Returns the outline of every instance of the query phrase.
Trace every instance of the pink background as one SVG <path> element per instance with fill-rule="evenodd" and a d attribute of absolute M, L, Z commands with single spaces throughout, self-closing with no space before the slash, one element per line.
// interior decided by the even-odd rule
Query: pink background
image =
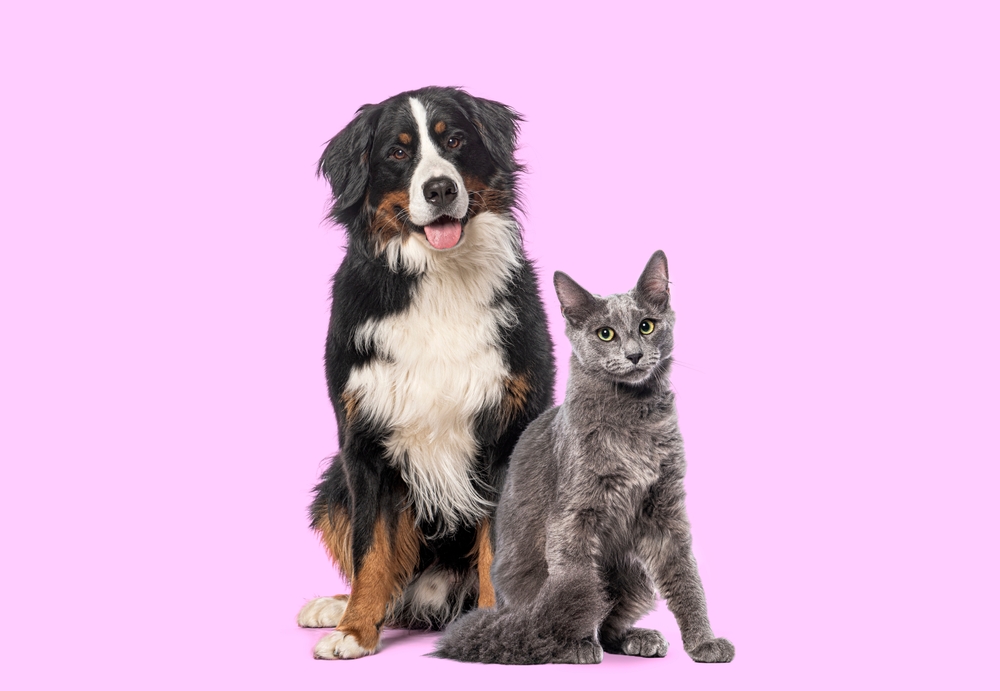
<path fill-rule="evenodd" d="M 600 9 L 540 3 L 402 3 L 387 7 L 358 0 L 338 3 L 8 3 L 0 20 L 2 63 L 2 482 L 2 687 L 27 688 L 572 688 L 997 688 L 997 233 L 1000 228 L 1000 57 L 996 3 L 606 3 Z M 342 233 L 322 222 L 328 192 L 312 171 L 323 146 L 362 104 L 427 84 L 460 85 L 523 111 L 527 249 L 538 264 L 558 350 L 560 399 L 568 354 L 550 280 L 559 268 L 600 294 L 630 288 L 653 249 L 669 255 L 678 322 L 675 382 L 689 458 L 689 507 L 713 625 L 738 647 L 733 665 L 698 666 L 684 654 L 673 618 L 662 609 L 648 618 L 672 644 L 663 661 L 608 657 L 600 667 L 488 668 L 425 658 L 436 636 L 390 632 L 382 654 L 356 662 L 315 662 L 309 653 L 320 632 L 296 629 L 294 615 L 309 597 L 343 591 L 306 521 L 310 489 L 336 443 L 321 367 L 330 278 L 342 257 Z"/>

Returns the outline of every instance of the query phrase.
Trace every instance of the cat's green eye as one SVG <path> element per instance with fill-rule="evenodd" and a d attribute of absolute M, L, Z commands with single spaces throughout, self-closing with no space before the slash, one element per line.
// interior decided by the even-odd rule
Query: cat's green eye
<path fill-rule="evenodd" d="M 655 321 L 646 319 L 642 321 L 639 328 L 641 335 L 649 335 L 654 331 L 655 327 Z"/>
<path fill-rule="evenodd" d="M 611 328 L 603 327 L 597 331 L 598 337 L 603 341 L 611 341 L 614 337 L 614 332 Z"/>

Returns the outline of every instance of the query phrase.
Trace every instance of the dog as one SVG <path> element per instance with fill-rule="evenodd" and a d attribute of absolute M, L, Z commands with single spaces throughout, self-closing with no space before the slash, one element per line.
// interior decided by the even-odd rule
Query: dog
<path fill-rule="evenodd" d="M 326 378 L 338 425 L 339 451 L 315 488 L 310 520 L 332 560 L 351 584 L 351 594 L 313 599 L 298 614 L 302 627 L 337 627 L 315 645 L 315 658 L 354 659 L 378 651 L 383 627 L 439 628 L 470 608 L 494 606 L 495 598 L 489 574 L 494 550 L 491 522 L 513 448 L 525 426 L 553 403 L 554 353 L 532 263 L 525 257 L 517 219 L 519 163 L 514 159 L 520 116 L 507 106 L 452 88 L 427 87 L 360 108 L 352 121 L 328 143 L 317 168 L 332 188 L 331 218 L 347 229 L 346 254 L 333 279 L 333 301 L 325 354 Z"/>

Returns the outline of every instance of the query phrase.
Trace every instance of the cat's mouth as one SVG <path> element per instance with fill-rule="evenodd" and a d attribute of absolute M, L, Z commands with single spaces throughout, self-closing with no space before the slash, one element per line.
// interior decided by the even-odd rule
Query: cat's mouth
<path fill-rule="evenodd" d="M 644 381 L 651 372 L 652 368 L 644 366 L 635 366 L 629 371 L 623 372 L 618 374 L 619 377 L 626 381 L 637 383 Z"/>
<path fill-rule="evenodd" d="M 634 365 L 630 364 L 619 367 L 605 367 L 605 371 L 612 376 L 620 381 L 633 383 L 642 381 L 648 375 L 652 368 L 645 363 L 641 365 Z"/>
<path fill-rule="evenodd" d="M 431 247 L 437 250 L 448 250 L 458 246 L 464 236 L 464 224 L 462 220 L 447 216 L 442 216 L 426 226 L 416 228 L 416 232 L 424 235 Z"/>
<path fill-rule="evenodd" d="M 670 360 L 670 353 L 665 357 L 661 357 L 653 361 L 645 361 L 634 364 L 630 363 L 621 369 L 615 370 L 607 369 L 608 373 L 622 383 L 638 385 L 643 384 L 653 377 L 656 372 L 662 369 L 665 364 L 669 364 Z"/>

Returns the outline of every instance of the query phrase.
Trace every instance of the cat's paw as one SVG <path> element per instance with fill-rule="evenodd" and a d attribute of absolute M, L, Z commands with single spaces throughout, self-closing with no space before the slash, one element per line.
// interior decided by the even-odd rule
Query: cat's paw
<path fill-rule="evenodd" d="M 554 663 L 573 664 L 596 664 L 601 662 L 603 658 L 603 650 L 599 643 L 594 638 L 588 638 L 569 645 L 559 651 L 550 661 Z"/>
<path fill-rule="evenodd" d="M 691 658 L 696 662 L 717 663 L 728 663 L 734 658 L 735 652 L 735 647 L 731 642 L 724 638 L 714 638 L 703 642 L 688 651 Z"/>
<path fill-rule="evenodd" d="M 630 628 L 619 639 L 605 646 L 609 652 L 626 655 L 646 657 L 663 657 L 667 654 L 668 644 L 659 631 L 641 628 Z"/>
<path fill-rule="evenodd" d="M 344 595 L 330 597 L 319 597 L 305 604 L 299 612 L 297 619 L 298 626 L 308 628 L 317 628 L 336 627 L 339 623 L 347 606 L 348 596 Z"/>
<path fill-rule="evenodd" d="M 354 659 L 375 653 L 377 648 L 368 649 L 359 644 L 354 635 L 341 631 L 333 631 L 319 640 L 313 651 L 315 659 Z"/>
<path fill-rule="evenodd" d="M 595 639 L 586 639 L 579 642 L 571 652 L 571 661 L 580 664 L 596 664 L 601 662 L 603 658 L 603 649 Z"/>

